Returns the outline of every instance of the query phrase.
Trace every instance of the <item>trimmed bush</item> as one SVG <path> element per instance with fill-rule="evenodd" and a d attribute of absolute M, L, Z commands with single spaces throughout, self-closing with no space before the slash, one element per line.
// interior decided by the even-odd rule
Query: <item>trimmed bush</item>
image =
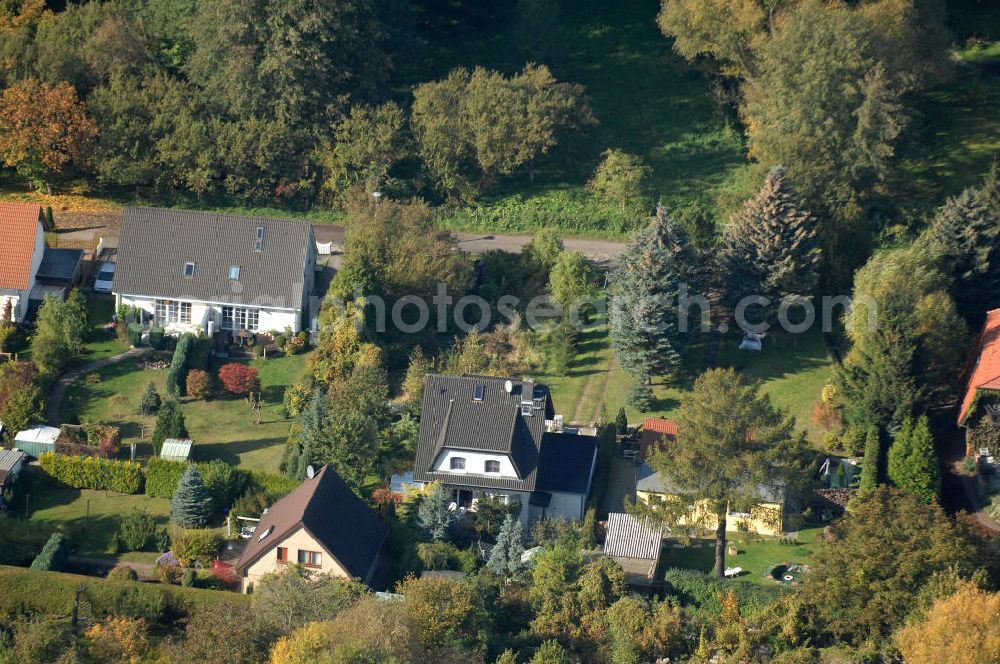
<path fill-rule="evenodd" d="M 206 370 L 208 369 L 212 346 L 211 339 L 207 337 L 193 337 L 189 352 L 187 365 L 188 369 L 195 369 Z"/>
<path fill-rule="evenodd" d="M 186 587 L 195 587 L 196 585 L 197 574 L 194 568 L 186 568 L 181 577 L 181 586 Z"/>
<path fill-rule="evenodd" d="M 132 513 L 126 516 L 121 520 L 117 534 L 119 547 L 119 551 L 139 551 L 147 549 L 152 544 L 156 534 L 156 526 L 154 518 L 147 512 L 140 508 L 135 508 Z"/>
<path fill-rule="evenodd" d="M 222 537 L 216 531 L 208 530 L 176 529 L 172 535 L 172 551 L 174 555 L 183 566 L 190 566 L 196 562 L 205 564 L 209 563 L 215 559 L 222 544 Z"/>
<path fill-rule="evenodd" d="M 68 539 L 61 533 L 56 532 L 52 535 L 39 553 L 32 562 L 31 569 L 41 571 L 62 571 L 67 565 L 69 556 Z"/>
<path fill-rule="evenodd" d="M 107 490 L 125 494 L 139 493 L 143 487 L 143 473 L 140 465 L 134 462 L 103 459 L 95 457 L 82 457 L 58 455 L 54 453 L 43 453 L 40 458 L 41 467 L 50 477 L 71 488 Z"/>
<path fill-rule="evenodd" d="M 185 390 L 184 382 L 190 367 L 190 357 L 195 338 L 191 333 L 182 334 L 175 348 L 167 378 L 167 392 L 173 396 L 185 396 Z"/>
<path fill-rule="evenodd" d="M 209 397 L 211 392 L 211 377 L 206 371 L 199 369 L 192 369 L 188 371 L 186 382 L 186 392 L 188 396 L 196 399 L 203 400 Z"/>
<path fill-rule="evenodd" d="M 148 336 L 149 344 L 151 347 L 157 350 L 162 350 L 165 345 L 165 330 L 161 327 L 153 327 L 150 331 Z"/>
<path fill-rule="evenodd" d="M 107 579 L 111 581 L 138 581 L 138 574 L 131 566 L 120 564 L 114 567 L 108 574 Z"/>
<path fill-rule="evenodd" d="M 126 326 L 126 338 L 129 344 L 134 347 L 138 347 L 141 345 L 143 332 L 143 327 L 136 323 L 132 323 Z"/>
<path fill-rule="evenodd" d="M 188 463 L 171 461 L 159 458 L 154 458 L 149 460 L 145 470 L 146 474 L 145 493 L 152 497 L 172 499 L 180 479 L 187 467 Z"/>
<path fill-rule="evenodd" d="M 261 471 L 252 471 L 240 468 L 233 469 L 238 477 L 237 485 L 243 492 L 252 491 L 260 491 L 265 495 L 268 503 L 272 504 L 292 491 L 300 484 L 299 480 L 282 475 L 268 473 Z"/>

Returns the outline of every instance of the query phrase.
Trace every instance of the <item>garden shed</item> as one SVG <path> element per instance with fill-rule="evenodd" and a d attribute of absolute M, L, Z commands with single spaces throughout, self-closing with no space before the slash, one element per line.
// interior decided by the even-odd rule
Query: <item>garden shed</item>
<path fill-rule="evenodd" d="M 172 438 L 168 438 L 164 440 L 161 450 L 160 458 L 171 461 L 180 462 L 188 461 L 190 456 L 193 441 L 188 438 L 182 439 Z"/>
<path fill-rule="evenodd" d="M 43 453 L 55 451 L 55 445 L 60 433 L 60 428 L 43 425 L 37 425 L 16 433 L 13 446 L 23 451 L 29 456 L 37 458 Z"/>
<path fill-rule="evenodd" d="M 13 482 L 19 474 L 25 461 L 27 456 L 23 451 L 15 449 L 10 450 L 6 449 L 0 449 L 0 501 L 2 501 L 2 494 Z"/>

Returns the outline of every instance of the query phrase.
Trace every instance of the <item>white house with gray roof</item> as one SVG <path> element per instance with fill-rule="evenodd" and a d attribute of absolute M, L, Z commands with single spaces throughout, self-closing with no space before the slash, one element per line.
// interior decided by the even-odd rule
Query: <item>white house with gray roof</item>
<path fill-rule="evenodd" d="M 117 303 L 138 307 L 169 333 L 231 331 L 265 332 L 290 328 L 296 332 L 308 327 L 309 298 L 314 284 L 315 240 L 310 223 L 266 218 L 152 208 L 126 207 L 124 211 L 113 290 Z"/>
<path fill-rule="evenodd" d="M 439 481 L 452 492 L 456 506 L 475 511 L 476 502 L 485 493 L 509 504 L 515 501 L 520 507 L 519 518 L 524 529 L 542 516 L 576 521 L 583 518 L 595 468 L 598 441 L 595 437 L 550 431 L 554 410 L 547 386 L 533 381 L 483 376 L 453 376 L 427 375 L 425 385 L 414 474 L 417 482 Z"/>

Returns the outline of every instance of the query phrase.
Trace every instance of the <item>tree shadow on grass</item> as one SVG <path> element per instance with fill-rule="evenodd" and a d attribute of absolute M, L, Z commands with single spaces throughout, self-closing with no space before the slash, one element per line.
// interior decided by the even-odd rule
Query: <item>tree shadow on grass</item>
<path fill-rule="evenodd" d="M 240 461 L 240 455 L 276 446 L 285 443 L 281 439 L 266 438 L 220 443 L 196 443 L 192 448 L 192 460 L 199 461 L 208 461 L 214 459 L 220 459 L 232 465 L 238 465 Z M 248 424 L 249 428 L 254 425 Z"/>

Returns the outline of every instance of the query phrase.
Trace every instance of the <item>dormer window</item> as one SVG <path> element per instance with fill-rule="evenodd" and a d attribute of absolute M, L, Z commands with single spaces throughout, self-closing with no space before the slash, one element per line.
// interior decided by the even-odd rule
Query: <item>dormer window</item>
<path fill-rule="evenodd" d="M 485 385 L 480 384 L 474 386 L 473 399 L 475 401 L 483 401 L 485 393 Z"/>
<path fill-rule="evenodd" d="M 240 266 L 234 266 L 229 266 L 229 279 L 234 281 L 238 281 L 240 276 Z"/>
<path fill-rule="evenodd" d="M 484 469 L 486 473 L 500 473 L 500 462 L 496 460 L 487 460 L 484 465 Z"/>
<path fill-rule="evenodd" d="M 453 457 L 450 461 L 450 469 L 453 471 L 460 470 L 465 471 L 465 458 L 459 457 Z"/>
<path fill-rule="evenodd" d="M 192 262 L 185 263 L 183 273 L 184 277 L 191 278 L 195 275 L 195 264 L 196 263 Z"/>

